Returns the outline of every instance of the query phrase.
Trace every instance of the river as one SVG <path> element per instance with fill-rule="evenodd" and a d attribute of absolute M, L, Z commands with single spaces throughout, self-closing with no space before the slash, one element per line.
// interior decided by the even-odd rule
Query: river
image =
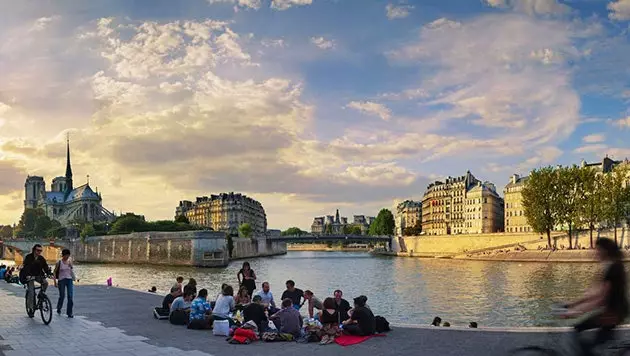
<path fill-rule="evenodd" d="M 249 260 L 258 277 L 257 286 L 268 280 L 277 301 L 281 296 L 286 279 L 294 279 L 298 288 L 311 290 L 322 300 L 336 289 L 341 289 L 352 304 L 352 297 L 362 294 L 368 296 L 368 304 L 376 314 L 385 316 L 390 322 L 408 324 L 429 324 L 435 315 L 454 325 L 467 325 L 472 320 L 483 326 L 530 326 L 543 325 L 548 318 L 549 308 L 554 301 L 571 299 L 581 295 L 599 269 L 598 264 L 582 263 L 526 263 L 375 257 L 363 252 L 291 252 L 283 256 Z M 81 284 L 105 284 L 108 277 L 112 277 L 115 286 L 145 291 L 155 285 L 159 294 L 165 294 L 179 276 L 196 278 L 199 288 L 207 288 L 212 296 L 218 292 L 222 283 L 237 284 L 236 275 L 243 261 L 234 261 L 227 268 L 215 269 L 98 264 L 82 264 L 75 267 Z"/>

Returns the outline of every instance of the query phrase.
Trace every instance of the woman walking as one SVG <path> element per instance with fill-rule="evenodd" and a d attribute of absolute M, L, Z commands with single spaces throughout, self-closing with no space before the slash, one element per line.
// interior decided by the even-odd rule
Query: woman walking
<path fill-rule="evenodd" d="M 243 286 L 247 288 L 248 294 L 251 298 L 256 287 L 255 281 L 256 277 L 255 271 L 251 269 L 249 262 L 244 262 L 241 270 L 237 274 L 237 278 L 239 282 L 239 286 Z M 242 280 L 241 278 L 242 275 Z"/>
<path fill-rule="evenodd" d="M 62 258 L 56 263 L 54 271 L 55 283 L 59 290 L 59 297 L 57 305 L 57 313 L 60 314 L 62 309 L 67 290 L 67 315 L 69 318 L 73 318 L 73 282 L 76 278 L 73 269 L 73 265 L 69 258 L 71 253 L 69 249 L 64 249 L 62 252 Z"/>

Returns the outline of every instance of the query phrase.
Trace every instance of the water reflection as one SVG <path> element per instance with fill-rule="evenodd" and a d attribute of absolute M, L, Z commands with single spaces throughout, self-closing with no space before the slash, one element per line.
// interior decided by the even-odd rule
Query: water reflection
<path fill-rule="evenodd" d="M 338 288 L 343 290 L 347 299 L 363 294 L 369 297 L 368 303 L 376 313 L 385 316 L 392 322 L 415 324 L 429 324 L 433 317 L 438 315 L 453 325 L 466 325 L 473 320 L 484 326 L 522 326 L 543 325 L 548 318 L 549 308 L 554 301 L 572 299 L 581 295 L 599 269 L 598 264 L 572 263 L 561 264 L 496 262 L 374 257 L 362 252 L 295 252 L 279 257 L 250 260 L 251 265 L 258 275 L 257 288 L 264 281 L 269 281 L 276 298 L 280 297 L 286 280 L 293 279 L 299 288 L 310 289 L 321 298 L 329 296 Z M 154 285 L 164 295 L 177 276 L 194 277 L 201 287 L 209 289 L 210 295 L 216 295 L 222 283 L 237 284 L 236 274 L 243 262 L 236 261 L 223 269 L 203 269 L 183 267 L 83 264 L 76 267 L 82 283 L 105 284 L 106 279 L 111 276 L 115 285 L 145 291 Z"/>

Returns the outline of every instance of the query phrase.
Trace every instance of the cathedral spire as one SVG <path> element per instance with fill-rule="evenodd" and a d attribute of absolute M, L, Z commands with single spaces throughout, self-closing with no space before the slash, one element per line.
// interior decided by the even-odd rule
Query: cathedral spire
<path fill-rule="evenodd" d="M 72 172 L 70 155 L 69 138 L 69 134 L 68 132 L 67 139 L 67 156 L 66 175 L 65 173 L 66 179 L 66 184 L 67 188 L 66 191 L 69 192 L 73 190 L 73 183 L 72 176 L 73 176 Z"/>

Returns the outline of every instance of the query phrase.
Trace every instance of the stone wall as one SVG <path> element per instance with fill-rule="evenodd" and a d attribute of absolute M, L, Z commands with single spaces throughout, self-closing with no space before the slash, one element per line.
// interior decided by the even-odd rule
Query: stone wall
<path fill-rule="evenodd" d="M 229 261 L 224 233 L 205 231 L 188 231 L 186 232 L 146 232 L 123 235 L 111 235 L 86 238 L 85 244 L 76 239 L 73 244 L 74 255 L 78 262 L 112 263 L 129 263 L 190 266 L 212 267 L 225 266 Z"/>
<path fill-rule="evenodd" d="M 277 255 L 286 254 L 287 250 L 287 246 L 285 242 L 268 240 L 263 236 L 254 236 L 254 238 L 234 238 L 234 247 L 232 255 L 232 259 L 242 259 Z"/>

